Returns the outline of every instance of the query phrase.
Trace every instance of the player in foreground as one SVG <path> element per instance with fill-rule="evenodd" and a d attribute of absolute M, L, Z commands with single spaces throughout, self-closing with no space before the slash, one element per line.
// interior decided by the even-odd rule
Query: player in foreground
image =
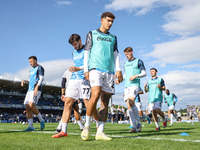
<path fill-rule="evenodd" d="M 45 121 L 42 117 L 39 111 L 35 106 L 37 104 L 41 94 L 42 88 L 42 83 L 44 79 L 44 68 L 37 63 L 37 57 L 35 56 L 31 56 L 29 58 L 28 57 L 30 65 L 33 67 L 30 71 L 29 80 L 24 80 L 21 82 L 21 86 L 24 86 L 24 83 L 28 83 L 29 82 L 28 90 L 24 101 L 24 105 L 26 105 L 26 113 L 29 125 L 29 127 L 22 131 L 34 131 L 33 124 L 33 114 L 35 114 L 38 118 L 40 122 L 40 129 L 43 130 L 45 126 Z"/>
<path fill-rule="evenodd" d="M 173 125 L 173 117 L 174 111 L 173 113 L 175 106 L 175 105 L 178 99 L 175 94 L 171 93 L 170 92 L 168 88 L 166 91 L 166 93 L 164 97 L 164 102 L 167 103 L 168 107 L 168 109 L 170 112 L 170 122 L 171 120 L 170 126 Z"/>
<path fill-rule="evenodd" d="M 64 103 L 65 101 L 65 91 L 67 87 L 72 74 L 72 71 L 71 73 L 68 69 L 64 72 L 61 84 L 61 92 L 62 94 L 61 99 Z M 75 101 L 72 106 L 72 107 L 74 110 L 74 114 L 76 121 L 79 125 L 81 132 L 84 126 L 80 120 L 79 111 L 78 113 L 79 109 L 77 101 Z M 62 119 L 61 119 L 57 128 L 56 129 L 55 133 L 60 133 L 62 129 Z"/>
<path fill-rule="evenodd" d="M 65 101 L 64 108 L 62 116 L 62 130 L 61 132 L 57 134 L 52 136 L 52 138 L 67 137 L 67 128 L 71 113 L 73 103 L 80 98 L 83 98 L 86 106 L 87 108 L 87 103 L 90 97 L 90 86 L 88 81 L 86 79 L 85 81 L 83 69 L 84 69 L 83 63 L 84 57 L 84 45 L 82 45 L 82 42 L 80 36 L 77 34 L 72 34 L 69 39 L 69 43 L 73 46 L 75 50 L 73 53 L 74 66 L 70 67 L 69 70 L 72 74 L 65 92 Z M 98 118 L 97 113 L 95 117 L 95 113 L 94 112 L 94 117 L 97 121 Z"/>
<path fill-rule="evenodd" d="M 101 17 L 101 26 L 99 29 L 91 31 L 87 34 L 85 49 L 84 66 L 84 70 L 85 78 L 90 81 L 91 89 L 91 95 L 86 112 L 86 121 L 85 126 L 80 137 L 84 140 L 88 140 L 89 136 L 90 124 L 90 120 L 92 116 L 96 110 L 96 106 L 100 96 L 101 96 L 101 105 L 99 110 L 98 119 L 98 130 L 95 137 L 96 140 L 106 140 L 108 141 L 112 139 L 104 134 L 104 128 L 108 113 L 108 108 L 109 100 L 111 96 L 115 91 L 115 84 L 114 79 L 117 78 L 116 83 L 119 84 L 123 79 L 121 71 L 119 58 L 117 44 L 117 37 L 108 32 L 112 25 L 115 18 L 113 14 L 109 12 L 104 12 Z M 116 72 L 114 75 L 114 69 L 116 66 Z"/>
<path fill-rule="evenodd" d="M 142 127 L 139 116 L 138 109 L 135 104 L 135 98 L 137 97 L 140 90 L 140 78 L 145 77 L 146 75 L 146 70 L 143 61 L 140 59 L 135 58 L 133 55 L 133 50 L 131 47 L 127 47 L 124 51 L 125 55 L 126 56 L 128 60 L 126 62 L 124 66 L 125 72 L 124 77 L 125 75 L 125 82 L 124 97 L 124 101 L 127 102 L 127 108 L 129 112 L 129 116 L 130 122 L 133 127 L 132 128 L 129 132 L 140 132 Z M 137 127 L 136 124 L 136 120 L 137 122 Z"/>
<path fill-rule="evenodd" d="M 156 127 L 155 131 L 156 131 L 160 130 L 160 126 L 159 126 L 157 114 L 159 114 L 163 119 L 163 128 L 166 128 L 167 124 L 166 119 L 163 112 L 161 110 L 163 98 L 163 94 L 162 91 L 165 90 L 165 84 L 163 79 L 158 77 L 157 76 L 157 69 L 153 68 L 151 68 L 150 71 L 150 73 L 152 77 L 150 80 L 148 80 L 147 84 L 144 85 L 144 88 L 146 93 L 149 92 L 149 107 L 152 112 L 153 117 L 156 125 Z"/>

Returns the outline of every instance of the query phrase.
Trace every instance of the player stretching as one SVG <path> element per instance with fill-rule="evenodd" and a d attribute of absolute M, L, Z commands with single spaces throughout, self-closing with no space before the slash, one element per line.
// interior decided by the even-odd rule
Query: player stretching
<path fill-rule="evenodd" d="M 90 97 L 90 88 L 89 83 L 86 79 L 85 81 L 83 69 L 84 69 L 83 63 L 84 57 L 84 47 L 82 44 L 80 36 L 77 34 L 72 34 L 69 39 L 69 43 L 75 48 L 75 51 L 73 53 L 74 66 L 69 68 L 69 71 L 73 72 L 65 92 L 65 101 L 64 108 L 62 116 L 62 130 L 61 132 L 57 134 L 52 136 L 52 138 L 67 137 L 67 128 L 71 113 L 72 109 L 72 106 L 75 100 L 78 100 L 79 98 L 83 98 L 87 109 L 87 101 Z M 97 114 L 94 118 L 97 120 L 98 119 Z"/>
<path fill-rule="evenodd" d="M 42 88 L 42 83 L 44 79 L 44 68 L 38 64 L 37 63 L 37 57 L 35 56 L 31 56 L 29 58 L 28 57 L 30 65 L 33 67 L 30 71 L 29 81 L 28 80 L 24 80 L 21 82 L 21 86 L 25 85 L 24 84 L 24 83 L 29 82 L 29 84 L 28 90 L 25 98 L 24 105 L 26 105 L 26 113 L 29 125 L 29 127 L 22 131 L 34 131 L 33 124 L 33 114 L 35 114 L 38 118 L 40 122 L 40 129 L 43 130 L 45 126 L 45 121 L 42 117 L 39 111 L 35 106 L 37 104 L 41 94 Z"/>
<path fill-rule="evenodd" d="M 159 126 L 157 114 L 159 114 L 163 119 L 163 128 L 167 128 L 165 127 L 167 126 L 166 119 L 163 112 L 161 110 L 163 98 L 163 94 L 162 91 L 165 90 L 165 84 L 163 79 L 158 77 L 157 76 L 157 69 L 153 68 L 151 68 L 150 71 L 150 73 L 152 77 L 152 79 L 148 80 L 148 83 L 144 85 L 145 92 L 149 92 L 149 107 L 152 112 L 153 116 L 156 126 L 155 132 L 156 131 L 160 130 L 160 126 Z"/>
<path fill-rule="evenodd" d="M 170 112 L 170 122 L 171 120 L 170 126 L 173 125 L 173 114 L 175 113 L 173 113 L 175 105 L 178 99 L 177 98 L 175 94 L 171 93 L 170 92 L 168 88 L 166 91 L 166 93 L 164 97 L 164 102 L 168 104 L 168 108 Z"/>
<path fill-rule="evenodd" d="M 125 72 L 125 82 L 124 97 L 124 101 L 127 102 L 127 108 L 129 112 L 129 116 L 131 125 L 133 126 L 131 130 L 128 132 L 137 132 L 141 131 L 142 124 L 141 126 L 141 124 L 139 115 L 138 110 L 135 104 L 135 98 L 137 97 L 138 93 L 140 90 L 140 78 L 145 77 L 146 75 L 146 70 L 143 61 L 140 59 L 135 58 L 133 55 L 133 50 L 131 47 L 127 47 L 124 51 L 125 54 L 128 60 L 125 64 L 124 66 Z M 138 124 L 136 125 L 136 120 Z"/>
<path fill-rule="evenodd" d="M 151 123 L 150 119 L 147 115 L 142 112 L 142 105 L 141 100 L 139 94 L 143 94 L 144 93 L 140 87 L 140 92 L 139 90 L 138 94 L 135 99 L 135 104 L 138 110 L 140 116 L 146 118 L 149 124 L 150 123 Z"/>
<path fill-rule="evenodd" d="M 109 12 L 104 12 L 101 17 L 101 26 L 99 29 L 95 30 L 89 32 L 86 39 L 85 51 L 84 66 L 84 70 L 85 78 L 90 81 L 91 89 L 91 98 L 89 101 L 88 106 L 86 112 L 86 121 L 85 126 L 80 137 L 84 140 L 88 140 L 89 136 L 90 124 L 90 119 L 96 109 L 96 106 L 100 96 L 101 96 L 101 105 L 99 111 L 98 117 L 99 123 L 98 130 L 95 139 L 98 140 L 112 140 L 104 134 L 104 128 L 108 113 L 108 108 L 109 100 L 111 96 L 115 91 L 115 84 L 114 79 L 117 78 L 116 83 L 119 84 L 123 79 L 121 71 L 119 58 L 117 46 L 117 40 L 115 36 L 108 32 L 112 25 L 115 18 L 113 14 Z M 114 67 L 116 67 L 116 72 L 114 76 Z"/>
<path fill-rule="evenodd" d="M 71 73 L 68 69 L 64 72 L 61 84 L 61 92 L 62 94 L 61 99 L 64 103 L 65 101 L 65 91 L 67 87 L 71 77 L 72 73 L 72 71 Z M 74 113 L 75 119 L 79 126 L 81 130 L 81 132 L 84 126 L 80 120 L 79 111 L 78 113 L 79 109 L 77 101 L 75 101 L 72 106 L 73 110 L 74 108 Z M 60 133 L 62 129 L 62 119 L 61 119 L 57 128 L 56 129 L 55 133 Z"/>

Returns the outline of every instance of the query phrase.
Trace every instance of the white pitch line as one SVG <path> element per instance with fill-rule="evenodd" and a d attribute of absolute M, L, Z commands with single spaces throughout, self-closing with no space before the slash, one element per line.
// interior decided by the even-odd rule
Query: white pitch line
<path fill-rule="evenodd" d="M 200 143 L 200 140 L 194 140 L 178 139 L 173 139 L 157 138 L 143 137 L 137 136 L 139 137 L 131 136 L 123 136 L 109 135 L 109 137 L 125 138 L 134 138 L 139 139 L 154 140 L 163 140 L 174 141 L 187 142 L 191 142 Z M 55 134 L 55 132 L 49 131 L 31 131 L 29 132 L 38 133 L 46 133 Z M 23 132 L 22 130 L 8 129 L 0 129 L 0 130 L 9 131 L 14 131 L 19 132 L 19 131 Z M 73 135 L 80 135 L 80 133 L 68 133 L 66 134 Z M 95 134 L 90 134 L 91 136 L 95 136 Z"/>

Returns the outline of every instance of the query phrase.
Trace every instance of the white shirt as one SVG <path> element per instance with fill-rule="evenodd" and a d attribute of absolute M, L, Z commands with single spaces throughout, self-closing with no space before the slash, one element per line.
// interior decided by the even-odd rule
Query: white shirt
<path fill-rule="evenodd" d="M 179 111 L 177 114 L 177 117 L 181 117 L 181 113 Z"/>
<path fill-rule="evenodd" d="M 151 110 L 150 109 L 148 105 L 146 108 L 146 109 L 148 112 L 148 114 L 152 114 Z"/>
<path fill-rule="evenodd" d="M 114 115 L 115 114 L 115 110 L 117 110 L 113 107 L 111 107 L 111 114 Z"/>

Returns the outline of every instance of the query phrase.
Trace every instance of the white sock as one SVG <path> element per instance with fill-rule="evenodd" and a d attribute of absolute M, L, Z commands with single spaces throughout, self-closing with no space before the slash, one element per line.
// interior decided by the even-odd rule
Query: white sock
<path fill-rule="evenodd" d="M 78 124 L 81 130 L 82 129 L 84 128 L 84 126 L 80 120 L 79 120 L 75 122 L 79 123 Z"/>
<path fill-rule="evenodd" d="M 87 116 L 86 114 L 86 120 L 85 127 L 90 126 L 91 117 L 93 116 Z"/>
<path fill-rule="evenodd" d="M 67 133 L 67 127 L 68 123 L 62 123 L 62 131 L 65 133 Z"/>
<path fill-rule="evenodd" d="M 44 120 L 43 119 L 40 113 L 37 115 L 37 116 L 40 122 Z"/>
<path fill-rule="evenodd" d="M 157 121 L 156 123 L 155 121 L 156 127 L 159 127 L 159 123 Z"/>
<path fill-rule="evenodd" d="M 96 129 L 98 126 L 98 120 L 94 120 L 96 121 Z"/>
<path fill-rule="evenodd" d="M 75 125 L 77 121 L 75 119 L 74 123 Z"/>
<path fill-rule="evenodd" d="M 99 121 L 98 122 L 98 129 L 97 133 L 105 131 L 104 130 L 105 122 Z"/>
<path fill-rule="evenodd" d="M 170 114 L 171 124 L 173 124 L 173 114 Z"/>
<path fill-rule="evenodd" d="M 134 105 L 131 107 L 135 118 L 137 122 L 137 123 L 141 124 L 139 113 L 137 108 L 136 105 Z"/>
<path fill-rule="evenodd" d="M 132 109 L 129 109 L 129 116 L 131 123 L 132 121 L 132 126 L 135 127 L 136 127 L 136 122 Z"/>
<path fill-rule="evenodd" d="M 62 128 L 62 118 L 59 122 L 59 124 L 57 128 L 59 130 L 63 129 Z"/>
<path fill-rule="evenodd" d="M 33 119 L 28 119 L 29 127 L 33 129 Z"/>

